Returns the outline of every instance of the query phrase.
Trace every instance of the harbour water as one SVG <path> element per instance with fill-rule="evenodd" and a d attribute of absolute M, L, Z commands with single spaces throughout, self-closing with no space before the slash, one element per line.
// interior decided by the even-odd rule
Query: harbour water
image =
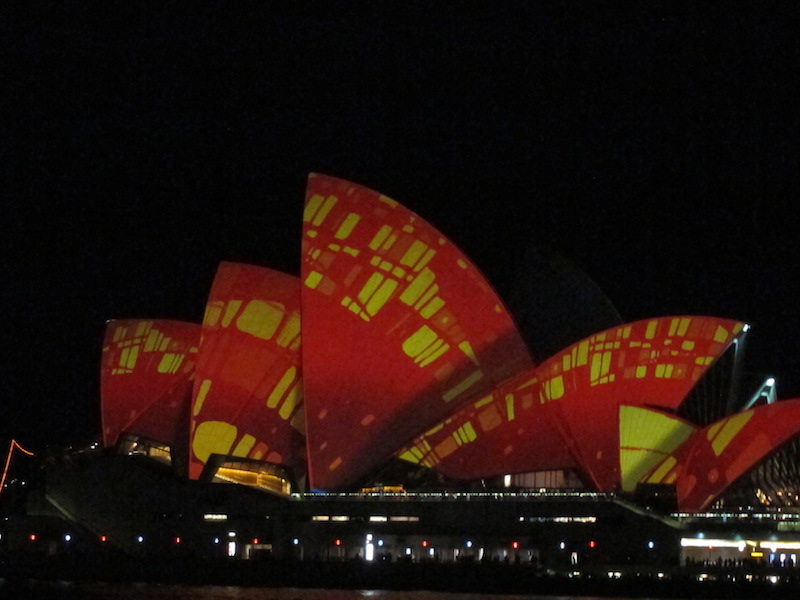
<path fill-rule="evenodd" d="M 25 600 L 524 600 L 579 600 L 576 596 L 505 595 L 449 593 L 425 591 L 338 590 L 218 586 L 195 586 L 174 584 L 116 583 L 99 583 L 55 581 L 30 581 L 13 583 L 0 579 L 0 598 L 6 599 Z M 599 600 L 599 597 L 581 596 L 580 600 Z M 605 597 L 604 600 L 628 600 L 621 597 Z"/>

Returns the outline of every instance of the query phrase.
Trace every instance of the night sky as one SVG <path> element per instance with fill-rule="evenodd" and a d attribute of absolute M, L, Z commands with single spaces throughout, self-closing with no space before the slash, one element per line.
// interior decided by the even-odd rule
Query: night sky
<path fill-rule="evenodd" d="M 583 269 L 601 287 L 625 321 L 672 314 L 706 314 L 750 321 L 748 372 L 777 376 L 779 397 L 800 396 L 798 157 L 797 67 L 800 63 L 796 15 L 754 10 L 713 15 L 652 5 L 626 12 L 596 3 L 563 3 L 547 9 L 534 2 L 492 2 L 468 13 L 456 2 L 286 3 L 141 4 L 116 1 L 69 9 L 54 3 L 28 9 L 0 7 L 0 47 L 4 74 L 0 103 L 0 217 L 2 348 L 0 363 L 0 443 L 11 437 L 30 447 L 86 441 L 99 434 L 98 366 L 106 319 L 144 317 L 199 320 L 219 260 L 245 261 L 297 274 L 305 177 L 310 170 L 349 179 L 397 199 L 440 229 L 473 259 L 505 298 L 525 269 L 519 260 L 530 243 L 548 247 Z"/>

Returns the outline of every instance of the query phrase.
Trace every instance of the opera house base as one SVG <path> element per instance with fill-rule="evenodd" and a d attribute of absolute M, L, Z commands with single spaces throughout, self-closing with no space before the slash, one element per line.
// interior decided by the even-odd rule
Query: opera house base
<path fill-rule="evenodd" d="M 643 509 L 616 495 L 561 491 L 386 493 L 345 493 L 280 496 L 239 485 L 188 481 L 175 478 L 169 466 L 145 457 L 116 455 L 101 451 L 75 456 L 47 468 L 41 480 L 29 486 L 23 502 L 4 496 L 4 519 L 0 528 L 0 576 L 17 583 L 32 579 L 134 582 L 138 581 L 255 586 L 444 590 L 470 592 L 667 597 L 775 597 L 800 591 L 800 572 L 793 549 L 795 521 L 706 516 L 698 522 Z M 775 540 L 774 556 L 754 557 L 727 540 Z M 689 543 L 707 535 L 707 546 Z"/>

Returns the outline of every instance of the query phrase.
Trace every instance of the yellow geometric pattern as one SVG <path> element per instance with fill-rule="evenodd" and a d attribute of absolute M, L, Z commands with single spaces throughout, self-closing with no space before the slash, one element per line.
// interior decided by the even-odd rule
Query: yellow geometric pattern
<path fill-rule="evenodd" d="M 439 464 L 462 446 L 476 441 L 482 433 L 487 433 L 504 424 L 515 420 L 517 410 L 528 410 L 536 404 L 536 387 L 540 382 L 528 374 L 519 378 L 519 383 L 515 386 L 503 386 L 469 406 L 459 411 L 455 415 L 429 430 L 415 440 L 414 445 L 403 449 L 397 456 L 410 462 L 418 463 L 431 468 Z"/>
<path fill-rule="evenodd" d="M 222 263 L 215 278 L 203 322 L 202 352 L 197 368 L 192 411 L 190 477 L 197 477 L 210 453 L 266 460 L 278 464 L 295 461 L 291 466 L 299 466 L 304 420 L 302 405 L 302 382 L 299 353 L 301 342 L 299 282 L 296 278 L 260 267 L 231 263 Z"/>
<path fill-rule="evenodd" d="M 134 372 L 140 353 L 165 353 L 171 347 L 172 339 L 157 328 L 151 319 L 130 324 L 126 322 L 109 324 L 114 329 L 111 338 L 115 350 L 119 350 L 118 364 L 109 371 L 111 375 L 129 374 Z M 176 373 L 180 367 L 187 352 L 173 352 L 164 354 L 159 361 L 157 369 L 159 373 Z M 113 349 L 109 346 L 102 349 L 105 353 L 109 352 Z M 188 352 L 196 353 L 198 348 L 192 347 Z"/>
<path fill-rule="evenodd" d="M 311 174 L 303 218 L 302 267 L 304 323 L 313 339 L 306 335 L 304 362 L 330 351 L 328 371 L 334 371 L 335 382 L 315 389 L 316 380 L 306 378 L 306 401 L 314 405 L 313 393 L 328 397 L 333 389 L 338 399 L 333 402 L 337 420 L 366 428 L 356 438 L 366 440 L 380 431 L 389 431 L 400 439 L 385 439 L 386 445 L 400 444 L 413 434 L 413 424 L 398 414 L 407 403 L 418 402 L 419 409 L 412 415 L 427 426 L 447 413 L 450 404 L 462 404 L 530 365 L 530 357 L 512 321 L 492 289 L 465 256 L 430 225 L 394 201 L 362 187 L 329 177 Z M 311 406 L 307 426 L 320 436 L 319 449 L 311 448 L 309 460 L 320 481 L 335 487 L 351 470 L 366 469 L 352 464 L 356 448 L 332 449 L 339 444 L 339 433 L 317 424 L 327 412 Z M 392 401 L 379 407 L 364 388 L 371 385 L 391 388 Z M 372 461 L 377 449 L 363 449 L 356 463 Z M 332 469 L 346 474 L 327 477 Z M 468 430 L 460 441 L 470 439 Z M 392 427 L 387 422 L 399 419 Z"/>
<path fill-rule="evenodd" d="M 710 427 L 707 434 L 713 450 L 716 456 L 720 456 L 724 450 L 753 416 L 753 410 L 749 410 L 737 414 L 729 418 L 719 422 Z"/>
<path fill-rule="evenodd" d="M 188 323 L 164 320 L 121 320 L 109 322 L 105 331 L 101 373 L 101 395 L 104 444 L 113 445 L 123 431 L 168 445 L 176 443 L 176 436 L 182 435 L 172 421 L 184 405 L 185 394 L 191 387 L 191 376 L 194 370 L 198 350 L 199 326 Z"/>
<path fill-rule="evenodd" d="M 657 411 L 635 406 L 621 406 L 619 412 L 620 473 L 623 491 L 634 492 L 637 483 L 654 467 L 692 435 L 696 428 L 673 416 Z"/>
<path fill-rule="evenodd" d="M 662 412 L 645 409 L 645 404 L 675 411 L 699 378 L 743 329 L 743 323 L 713 318 L 680 316 L 645 320 L 613 328 L 576 343 L 517 379 L 525 385 L 512 383 L 456 413 L 418 438 L 398 455 L 406 459 L 446 471 L 464 452 L 462 445 L 450 443 L 454 431 L 468 421 L 474 424 L 475 438 L 469 442 L 482 450 L 470 450 L 469 459 L 475 465 L 477 452 L 493 455 L 499 470 L 510 447 L 519 452 L 520 444 L 510 433 L 499 436 L 498 431 L 511 431 L 517 421 L 527 423 L 553 418 L 553 427 L 559 427 L 564 439 L 572 440 L 580 462 L 597 471 L 604 485 L 612 487 L 615 479 L 625 490 L 629 490 L 693 431 L 692 427 Z M 620 441 L 608 439 L 605 427 L 618 417 Z M 721 432 L 718 445 L 722 446 L 728 432 Z M 635 433 L 640 430 L 649 432 L 644 437 Z M 509 440 L 508 444 L 497 442 L 500 438 Z M 539 447 L 532 440 L 528 447 Z M 486 469 L 492 461 L 486 458 Z"/>

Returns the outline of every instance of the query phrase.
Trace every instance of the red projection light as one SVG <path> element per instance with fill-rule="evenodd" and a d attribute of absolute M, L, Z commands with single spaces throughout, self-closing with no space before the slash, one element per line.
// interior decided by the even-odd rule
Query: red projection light
<path fill-rule="evenodd" d="M 512 548 L 514 549 L 518 549 L 520 545 L 519 542 L 515 541 L 512 544 Z"/>
<path fill-rule="evenodd" d="M 175 536 L 175 542 L 176 544 L 180 544 L 181 542 L 181 537 L 177 536 L 176 538 Z"/>
<path fill-rule="evenodd" d="M 342 542 L 340 539 L 336 539 L 334 542 L 335 545 L 337 546 L 341 546 Z"/>
<path fill-rule="evenodd" d="M 194 397 L 190 449 L 190 477 L 196 480 L 211 453 L 230 454 L 241 440 L 248 440 L 246 457 L 266 460 L 303 471 L 305 442 L 297 419 L 303 416 L 300 353 L 300 281 L 295 277 L 257 266 L 223 262 L 219 267 L 209 295 L 197 360 L 193 391 Z"/>
<path fill-rule="evenodd" d="M 589 548 L 595 548 L 596 546 L 596 542 L 593 540 L 589 542 Z"/>
<path fill-rule="evenodd" d="M 36 541 L 37 537 L 36 534 L 30 534 L 29 536 L 29 540 L 32 542 Z"/>
<path fill-rule="evenodd" d="M 191 351 L 198 346 L 201 328 L 196 324 L 177 321 L 136 319 L 110 321 L 106 328 L 102 352 L 100 388 L 104 446 L 113 446 L 123 431 L 168 445 L 183 442 L 183 435 L 178 425 L 182 416 L 190 411 L 188 398 L 191 391 L 196 353 Z"/>
<path fill-rule="evenodd" d="M 797 424 L 800 420 L 800 401 L 794 399 L 754 407 L 750 410 L 727 417 L 698 430 L 679 448 L 673 453 L 674 466 L 669 469 L 660 469 L 659 475 L 648 478 L 648 483 L 662 483 L 674 474 L 681 474 L 676 483 L 677 502 L 681 510 L 700 511 L 721 494 L 744 473 L 771 452 L 797 433 Z M 725 452 L 718 456 L 723 430 L 729 438 L 724 447 Z M 706 476 L 713 471 L 717 471 L 717 477 Z M 670 457 L 665 457 L 662 464 Z M 694 486 L 691 481 L 698 481 Z"/>
<path fill-rule="evenodd" d="M 255 545 L 259 544 L 259 540 L 258 538 L 254 538 L 252 542 Z"/>
<path fill-rule="evenodd" d="M 428 542 L 427 540 L 423 540 L 421 544 L 423 548 L 424 547 L 428 547 Z"/>
<path fill-rule="evenodd" d="M 645 397 L 648 405 L 675 412 L 697 380 L 743 330 L 743 323 L 710 317 L 664 317 L 644 320 L 614 327 L 577 342 L 530 370 L 523 370 L 494 391 L 488 404 L 477 407 L 472 403 L 448 417 L 444 424 L 417 438 L 408 452 L 447 476 L 459 479 L 492 478 L 506 473 L 562 468 L 581 456 L 579 467 L 592 479 L 595 489 L 615 492 L 620 484 L 620 442 L 622 397 L 628 398 L 625 403 L 642 409 Z M 722 493 L 699 484 L 692 487 L 693 495 L 702 501 Z M 710 468 L 704 460 L 702 465 L 695 462 L 698 482 Z M 550 400 L 545 403 L 526 403 L 522 398 L 530 395 Z M 712 448 L 706 431 L 698 435 L 698 442 Z M 575 444 L 577 452 L 566 452 L 564 438 Z M 688 467 L 679 465 L 661 477 L 665 479 L 677 470 Z M 452 444 L 452 438 L 462 441 L 475 437 L 470 443 Z M 678 482 L 678 500 L 680 505 L 682 485 Z M 498 421 L 494 415 L 508 415 L 507 419 Z M 513 452 L 504 456 L 504 449 L 513 446 Z M 709 450 L 711 463 L 718 457 Z M 645 344 L 653 347 L 643 354 Z"/>
<path fill-rule="evenodd" d="M 409 439 L 449 416 L 455 409 L 485 395 L 500 383 L 533 364 L 521 336 L 491 286 L 467 257 L 438 231 L 414 213 L 377 192 L 349 182 L 321 175 L 309 176 L 303 226 L 301 273 L 303 394 L 307 417 L 308 457 L 310 487 L 329 490 L 348 486 L 385 461 Z M 392 389 L 392 394 L 374 394 L 375 389 Z M 359 340 L 359 349 L 351 346 L 354 339 Z"/>
<path fill-rule="evenodd" d="M 101 542 L 106 542 L 108 538 L 104 535 L 101 535 L 99 539 L 100 539 Z"/>

